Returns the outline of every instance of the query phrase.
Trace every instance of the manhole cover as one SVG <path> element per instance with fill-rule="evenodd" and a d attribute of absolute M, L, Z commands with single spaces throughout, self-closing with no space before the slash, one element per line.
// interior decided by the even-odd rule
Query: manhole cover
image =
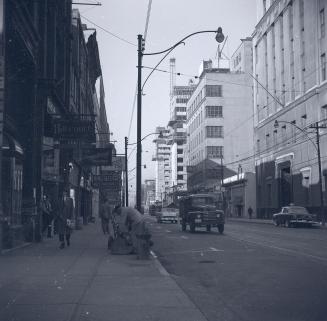
<path fill-rule="evenodd" d="M 199 263 L 215 263 L 215 261 L 213 260 L 201 260 L 203 261 L 199 261 Z"/>

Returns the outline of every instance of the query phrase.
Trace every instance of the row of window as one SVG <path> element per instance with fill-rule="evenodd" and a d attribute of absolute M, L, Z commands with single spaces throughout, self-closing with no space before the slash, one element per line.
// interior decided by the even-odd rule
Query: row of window
<path fill-rule="evenodd" d="M 188 109 L 188 118 L 190 118 L 193 113 L 197 110 L 199 106 L 202 102 L 203 98 L 208 97 L 222 97 L 222 85 L 205 85 L 203 89 L 199 91 L 198 95 L 197 95 Z"/>
<path fill-rule="evenodd" d="M 206 152 L 207 158 L 223 158 L 223 146 L 207 146 L 206 148 Z"/>
<path fill-rule="evenodd" d="M 176 103 L 185 104 L 187 103 L 189 99 L 187 98 L 176 98 Z"/>
<path fill-rule="evenodd" d="M 205 109 L 205 117 L 208 118 L 222 118 L 223 116 L 223 107 L 221 106 L 206 106 Z M 201 125 L 202 121 L 202 109 L 201 111 L 192 122 L 190 125 L 190 132 L 192 132 Z"/>

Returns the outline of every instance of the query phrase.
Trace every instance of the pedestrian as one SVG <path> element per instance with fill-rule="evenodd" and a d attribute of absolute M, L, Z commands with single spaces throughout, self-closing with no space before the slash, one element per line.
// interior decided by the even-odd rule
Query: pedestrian
<path fill-rule="evenodd" d="M 251 206 L 249 206 L 248 211 L 249 219 L 252 219 L 252 216 L 253 210 Z"/>
<path fill-rule="evenodd" d="M 59 238 L 60 245 L 60 249 L 63 249 L 65 246 L 65 238 L 66 240 L 66 245 L 70 247 L 70 239 L 73 226 L 72 227 L 73 212 L 74 208 L 73 206 L 73 202 L 72 198 L 69 197 L 67 191 L 64 191 L 62 200 L 60 200 L 57 218 L 57 223 Z"/>
<path fill-rule="evenodd" d="M 109 227 L 109 221 L 111 217 L 113 209 L 113 206 L 111 206 L 108 199 L 106 198 L 105 198 L 103 203 L 100 208 L 100 214 L 102 230 L 104 234 L 110 234 Z"/>
<path fill-rule="evenodd" d="M 43 225 L 42 230 L 43 234 L 47 229 L 47 237 L 50 238 L 51 238 L 52 227 L 53 217 L 53 212 L 52 207 L 50 201 L 46 195 L 44 194 L 41 202 L 40 205 L 42 212 L 42 217 Z"/>

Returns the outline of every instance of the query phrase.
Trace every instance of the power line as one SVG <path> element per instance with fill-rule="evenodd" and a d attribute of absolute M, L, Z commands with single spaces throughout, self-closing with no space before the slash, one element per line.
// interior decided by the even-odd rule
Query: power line
<path fill-rule="evenodd" d="M 144 42 L 146 41 L 148 30 L 150 18 L 152 5 L 152 0 L 149 0 L 148 4 L 146 20 L 144 34 Z M 127 137 L 130 138 L 130 134 L 133 121 L 134 114 L 136 103 L 136 101 L 138 89 L 137 82 L 136 84 L 135 91 L 134 95 L 132 111 L 130 121 L 128 133 Z"/>
<path fill-rule="evenodd" d="M 91 20 L 87 18 L 83 15 L 81 13 L 81 17 L 95 26 L 103 31 L 116 38 L 128 44 L 133 46 L 137 46 L 137 45 L 123 38 L 103 27 L 97 24 Z"/>

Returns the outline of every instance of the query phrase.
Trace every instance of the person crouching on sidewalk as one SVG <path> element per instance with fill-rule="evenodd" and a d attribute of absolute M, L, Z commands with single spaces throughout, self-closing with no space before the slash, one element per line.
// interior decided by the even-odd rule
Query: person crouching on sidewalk
<path fill-rule="evenodd" d="M 57 215 L 58 229 L 59 239 L 60 245 L 60 249 L 63 249 L 65 246 L 65 238 L 67 246 L 70 246 L 70 240 L 72 229 L 72 227 L 68 225 L 71 219 L 72 221 L 73 215 L 73 201 L 68 195 L 67 191 L 63 191 L 63 197 L 59 204 L 58 217 Z"/>

